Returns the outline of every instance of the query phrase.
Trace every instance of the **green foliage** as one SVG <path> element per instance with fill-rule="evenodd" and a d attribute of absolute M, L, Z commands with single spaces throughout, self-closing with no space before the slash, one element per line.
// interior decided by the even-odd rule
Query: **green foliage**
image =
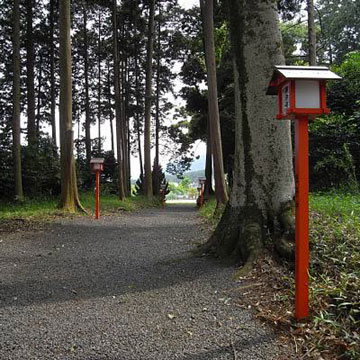
<path fill-rule="evenodd" d="M 310 124 L 310 133 L 309 137 L 310 149 L 309 155 L 310 173 L 310 185 L 313 190 L 323 190 L 335 187 L 339 188 L 344 186 L 355 191 L 358 187 L 357 180 L 360 179 L 360 113 L 358 112 L 348 118 L 343 116 L 337 115 L 329 116 L 320 118 Z"/>
<path fill-rule="evenodd" d="M 359 5 L 358 1 L 350 0 L 319 0 L 317 3 L 317 14 L 321 28 L 321 36 L 322 48 L 326 48 L 328 57 L 330 63 L 341 63 L 349 52 L 354 51 L 360 51 L 360 45 L 359 39 L 360 35 L 360 18 L 358 14 Z"/>
<path fill-rule="evenodd" d="M 328 106 L 330 107 L 331 111 L 337 114 L 343 114 L 347 116 L 353 115 L 356 112 L 360 112 L 360 51 L 352 52 L 346 55 L 344 62 L 339 65 L 335 65 L 331 68 L 344 79 L 340 81 L 334 81 L 329 85 L 328 94 Z"/>
<path fill-rule="evenodd" d="M 22 172 L 24 193 L 29 197 L 58 195 L 60 192 L 60 170 L 59 159 L 51 139 L 47 137 L 40 137 L 37 143 L 31 146 L 23 147 L 21 152 L 22 158 Z M 0 199 L 12 199 L 14 192 L 13 167 L 12 148 L 10 136 L 10 132 L 2 132 L 0 135 L 1 144 L 0 151 L 0 169 L 1 173 L 0 182 Z"/>
<path fill-rule="evenodd" d="M 60 194 L 61 189 L 60 184 L 60 165 L 59 158 L 57 154 L 57 149 L 55 148 L 51 139 L 47 137 L 41 137 L 36 144 L 23 147 L 22 152 L 22 161 L 23 183 L 24 191 L 29 197 L 40 196 L 51 196 Z"/>
<path fill-rule="evenodd" d="M 299 62 L 304 62 L 305 58 L 306 52 L 307 32 L 307 27 L 304 23 L 300 22 L 280 22 L 280 30 L 282 35 L 283 45 L 283 50 L 287 66 L 288 65 L 300 65 Z M 298 49 L 300 47 L 300 54 L 295 55 Z"/>
<path fill-rule="evenodd" d="M 169 185 L 166 179 L 165 173 L 163 171 L 161 165 L 157 166 L 154 164 L 152 172 L 153 195 L 157 196 L 160 195 L 160 191 L 163 186 L 165 189 L 165 195 L 169 194 L 170 190 L 169 189 Z M 144 191 L 144 180 L 141 174 L 139 178 L 136 182 L 132 193 L 135 196 L 142 196 L 145 194 Z"/>

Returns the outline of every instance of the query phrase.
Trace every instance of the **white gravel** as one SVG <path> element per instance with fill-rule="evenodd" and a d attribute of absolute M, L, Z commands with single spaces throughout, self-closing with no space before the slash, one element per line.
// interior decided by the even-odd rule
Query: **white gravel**
<path fill-rule="evenodd" d="M 3 236 L 0 243 L 0 359 L 109 359 L 113 360 L 142 359 L 205 359 L 288 359 L 293 357 L 281 352 L 276 335 L 269 329 L 254 319 L 251 313 L 234 305 L 232 300 L 235 283 L 231 279 L 234 270 L 208 258 L 194 258 L 189 251 L 197 241 L 202 240 L 209 234 L 201 228 L 193 206 L 183 205 L 169 206 L 165 211 L 158 209 L 146 210 L 138 213 L 104 217 L 97 221 L 85 217 L 59 221 L 42 232 L 32 233 L 20 233 Z"/>

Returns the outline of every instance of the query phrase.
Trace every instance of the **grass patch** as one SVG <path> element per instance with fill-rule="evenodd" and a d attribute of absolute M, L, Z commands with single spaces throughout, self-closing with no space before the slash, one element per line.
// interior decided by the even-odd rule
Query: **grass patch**
<path fill-rule="evenodd" d="M 222 211 L 216 211 L 216 204 L 217 206 L 216 200 L 213 198 L 204 203 L 204 204 L 199 210 L 199 212 L 200 216 L 204 218 L 211 226 L 215 228 L 222 215 Z"/>
<path fill-rule="evenodd" d="M 294 273 L 283 267 L 276 267 L 272 259 L 260 260 L 258 267 L 249 277 L 256 275 L 262 284 L 261 290 L 254 291 L 253 299 L 249 294 L 240 300 L 244 303 L 249 302 L 258 310 L 258 316 L 286 329 L 286 334 L 291 336 L 292 341 L 296 342 L 299 350 L 304 358 L 313 359 L 360 359 L 360 202 L 360 194 L 351 194 L 332 192 L 326 193 L 310 194 L 310 201 L 310 317 L 307 322 L 298 325 L 293 317 L 294 311 L 295 277 Z M 214 217 L 215 203 L 210 201 L 200 210 L 200 214 L 214 227 L 217 223 L 219 216 Z M 262 298 L 258 296 L 260 291 L 267 295 Z"/>
<path fill-rule="evenodd" d="M 320 352 L 336 351 L 339 356 L 344 359 L 360 359 L 360 335 L 359 331 L 360 325 L 360 194 L 344 194 L 330 193 L 312 195 L 310 199 L 311 214 L 310 221 L 310 239 L 311 255 L 310 278 L 310 298 L 313 316 L 311 327 L 315 338 L 319 337 L 318 341 L 314 344 Z"/>
<path fill-rule="evenodd" d="M 0 203 L 0 220 L 23 219 L 33 219 L 44 220 L 51 217 L 65 214 L 58 208 L 59 198 L 39 198 L 37 199 L 25 199 L 25 201 L 21 203 Z M 113 213 L 121 211 L 134 211 L 142 208 L 159 206 L 160 204 L 157 198 L 150 200 L 144 197 L 131 197 L 121 202 L 116 195 L 100 195 L 100 213 L 105 214 Z M 90 193 L 81 193 L 80 198 L 81 202 L 91 215 L 95 208 L 95 198 L 94 194 L 89 192 Z"/>

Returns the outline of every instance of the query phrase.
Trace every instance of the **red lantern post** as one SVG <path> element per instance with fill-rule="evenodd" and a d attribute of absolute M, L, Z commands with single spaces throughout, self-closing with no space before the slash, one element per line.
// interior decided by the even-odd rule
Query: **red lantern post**
<path fill-rule="evenodd" d="M 295 218 L 296 227 L 295 234 L 295 250 L 296 254 L 295 263 L 295 310 L 296 318 L 300 319 L 308 317 L 308 301 L 309 295 L 308 284 L 309 254 L 309 203 L 308 199 L 309 181 L 308 150 L 308 123 L 309 119 L 306 115 L 296 120 L 295 129 L 295 184 L 296 188 L 295 203 L 296 207 Z"/>
<path fill-rule="evenodd" d="M 268 95 L 278 95 L 278 112 L 277 119 L 293 119 L 296 121 L 295 128 L 295 180 L 296 190 L 295 199 L 296 207 L 295 222 L 296 226 L 295 235 L 295 316 L 298 321 L 307 317 L 309 313 L 309 288 L 308 284 L 309 280 L 309 203 L 308 199 L 309 185 L 308 142 L 308 127 L 309 117 L 314 117 L 330 113 L 326 106 L 326 80 L 336 80 L 341 78 L 324 67 L 286 66 L 276 66 L 274 73 L 267 92 Z"/>
<path fill-rule="evenodd" d="M 100 173 L 103 171 L 104 167 L 104 159 L 102 158 L 94 158 L 93 160 L 92 158 L 90 162 L 91 166 L 91 170 L 96 176 L 96 181 L 95 198 L 96 202 L 95 207 L 95 218 L 99 220 L 99 197 L 100 177 Z"/>

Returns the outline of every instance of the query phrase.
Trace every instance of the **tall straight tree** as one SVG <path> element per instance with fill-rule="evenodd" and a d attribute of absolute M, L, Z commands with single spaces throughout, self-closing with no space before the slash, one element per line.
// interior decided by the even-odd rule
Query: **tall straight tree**
<path fill-rule="evenodd" d="M 26 75 L 27 97 L 27 102 L 28 140 L 30 144 L 36 142 L 36 129 L 35 106 L 34 71 L 34 45 L 33 22 L 33 14 L 34 0 L 25 0 L 26 8 L 26 67 L 27 71 Z"/>
<path fill-rule="evenodd" d="M 116 134 L 117 142 L 118 175 L 119 189 L 119 196 L 120 200 L 125 200 L 125 185 L 124 162 L 124 141 L 122 121 L 122 102 L 120 88 L 120 79 L 118 50 L 117 19 L 117 0 L 113 0 L 113 50 L 114 72 L 115 103 Z"/>
<path fill-rule="evenodd" d="M 159 6 L 158 22 L 157 27 L 157 46 L 156 69 L 156 85 L 155 108 L 155 153 L 154 168 L 159 170 L 160 153 L 159 149 L 160 145 L 159 141 L 160 133 L 160 87 L 161 69 L 160 70 L 161 61 L 161 7 Z M 155 192 L 160 188 L 159 181 L 159 177 L 155 176 L 153 180 L 154 184 L 154 189 L 155 195 L 160 195 Z"/>
<path fill-rule="evenodd" d="M 314 16 L 314 0 L 307 0 L 308 25 L 308 36 L 309 58 L 309 63 L 311 66 L 315 66 L 317 62 L 316 59 L 316 32 Z"/>
<path fill-rule="evenodd" d="M 50 0 L 49 22 L 50 26 L 49 46 L 50 62 L 50 80 L 51 114 L 52 139 L 55 147 L 57 143 L 56 117 L 55 119 L 56 105 L 56 100 L 55 77 L 55 56 L 54 33 L 54 16 L 55 0 Z"/>
<path fill-rule="evenodd" d="M 277 121 L 275 117 L 277 112 L 277 97 L 266 95 L 266 90 L 272 75 L 274 65 L 283 64 L 284 60 L 281 49 L 281 38 L 278 25 L 276 2 L 269 0 L 244 1 L 240 0 L 228 0 L 229 10 L 230 35 L 235 63 L 234 67 L 235 77 L 235 102 L 236 106 L 235 121 L 235 148 L 233 185 L 230 198 L 223 215 L 213 235 L 204 248 L 221 256 L 231 256 L 251 266 L 253 259 L 261 252 L 265 240 L 268 240 L 270 235 L 277 249 L 288 255 L 293 255 L 293 220 L 291 216 L 291 207 L 294 190 L 290 125 L 289 121 Z"/>
<path fill-rule="evenodd" d="M 98 11 L 98 153 L 100 157 L 101 151 L 101 83 L 101 49 L 101 8 L 99 8 Z"/>
<path fill-rule="evenodd" d="M 210 131 L 212 143 L 212 150 L 214 166 L 215 186 L 215 196 L 218 203 L 226 204 L 228 200 L 225 179 L 221 138 L 220 121 L 217 90 L 216 67 L 215 47 L 214 40 L 213 9 L 213 0 L 200 0 L 201 11 L 202 15 L 204 32 L 205 54 L 207 74 L 208 92 L 208 114 L 210 127 Z"/>
<path fill-rule="evenodd" d="M 70 0 L 60 0 L 60 7 L 59 15 L 60 25 L 60 112 L 60 137 L 61 159 L 61 198 L 60 207 L 65 210 L 71 212 L 75 212 L 76 206 L 80 206 L 78 195 L 76 177 L 75 163 L 73 155 L 73 141 L 72 118 L 72 69 L 71 46 L 71 33 L 70 6 Z"/>
<path fill-rule="evenodd" d="M 152 92 L 152 64 L 153 52 L 154 30 L 154 20 L 155 0 L 149 0 L 149 13 L 148 30 L 147 49 L 146 72 L 145 106 L 145 115 L 144 138 L 144 152 L 145 184 L 145 194 L 149 197 L 153 196 L 152 182 L 151 145 L 151 114 Z"/>
<path fill-rule="evenodd" d="M 19 201 L 23 200 L 22 174 L 21 161 L 20 129 L 20 64 L 20 15 L 19 0 L 14 0 L 13 9 L 13 130 L 13 150 L 14 168 L 15 190 L 15 199 Z"/>
<path fill-rule="evenodd" d="M 90 127 L 91 123 L 90 116 L 90 107 L 89 84 L 89 70 L 88 47 L 88 35 L 87 26 L 88 22 L 87 17 L 87 5 L 85 0 L 82 4 L 83 6 L 83 20 L 84 42 L 84 47 L 83 51 L 84 61 L 84 68 L 85 90 L 85 142 L 86 164 L 88 169 L 90 172 L 91 148 L 91 136 Z"/>

